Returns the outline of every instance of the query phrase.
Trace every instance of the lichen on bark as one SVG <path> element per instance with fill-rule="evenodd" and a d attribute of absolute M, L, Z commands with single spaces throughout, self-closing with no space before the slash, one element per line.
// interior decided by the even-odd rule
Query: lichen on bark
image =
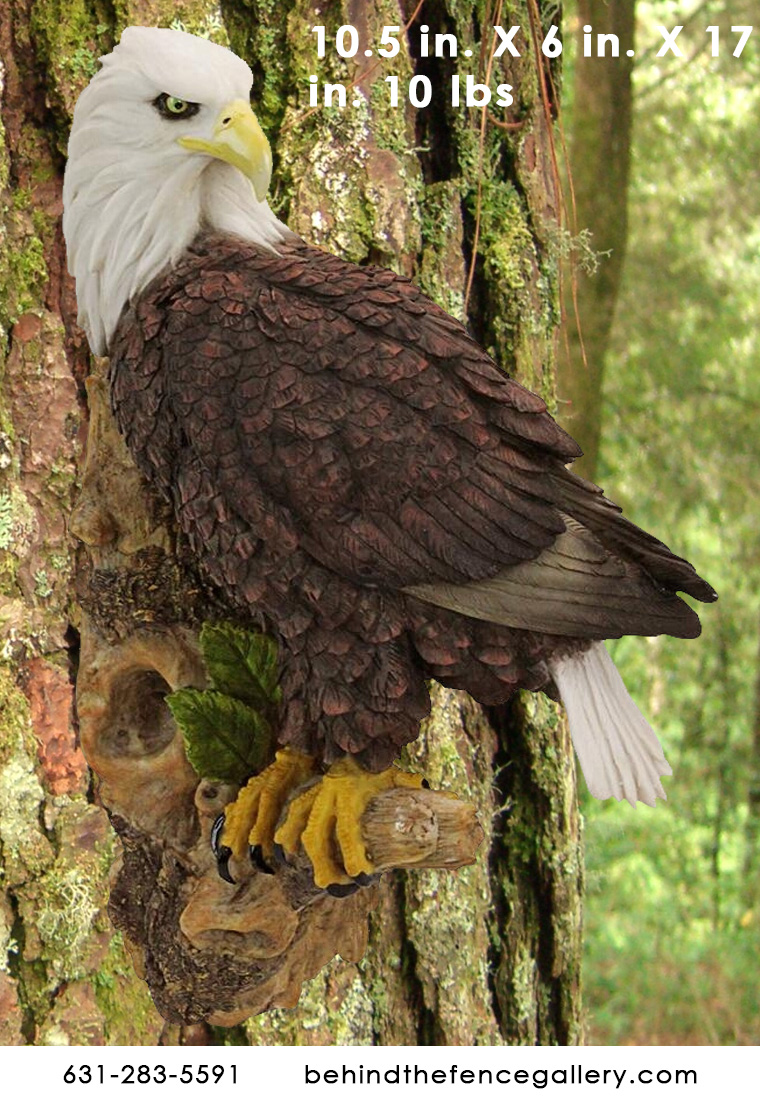
<path fill-rule="evenodd" d="M 107 872 L 117 848 L 103 812 L 91 803 L 90 779 L 77 745 L 71 675 L 76 653 L 72 588 L 74 548 L 66 526 L 74 498 L 83 398 L 78 386 L 87 358 L 73 318 L 73 292 L 65 270 L 60 224 L 62 157 L 73 99 L 87 76 L 73 89 L 73 71 L 59 50 L 65 42 L 87 50 L 89 41 L 70 6 L 43 3 L 34 4 L 34 19 L 60 20 L 55 43 L 31 24 L 29 5 L 10 3 L 0 9 L 0 57 L 2 61 L 2 148 L 0 152 L 0 534 L 0 1010 L 0 1044 L 135 1041 L 135 1016 L 115 1015 L 99 996 L 104 976 L 120 994 L 119 1005 L 141 1007 L 140 987 L 106 917 Z M 152 1008 L 142 1020 L 142 1041 L 158 1040 L 161 1021 Z M 97 25 L 96 6 L 82 3 L 76 9 Z"/>

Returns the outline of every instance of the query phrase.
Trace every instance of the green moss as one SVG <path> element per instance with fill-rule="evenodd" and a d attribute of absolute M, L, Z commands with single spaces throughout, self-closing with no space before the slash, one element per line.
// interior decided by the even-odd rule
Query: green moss
<path fill-rule="evenodd" d="M 17 898 L 17 913 L 13 915 L 12 937 L 7 927 L 11 919 L 2 922 L 3 960 L 13 946 L 12 970 L 19 983 L 20 997 L 30 1020 L 41 1024 L 49 1012 L 53 993 L 63 981 L 72 981 L 87 974 L 93 934 L 105 927 L 105 882 L 103 855 L 97 844 L 81 847 L 80 836 L 94 834 L 86 816 L 101 813 L 81 798 L 47 799 L 37 771 L 37 743 L 31 726 L 28 702 L 16 684 L 13 668 L 0 665 L 0 846 L 3 878 Z"/>
<path fill-rule="evenodd" d="M 479 251 L 488 304 L 487 342 L 494 348 L 499 361 L 511 372 L 525 380 L 531 380 L 534 361 L 532 350 L 533 340 L 543 341 L 547 333 L 547 324 L 539 318 L 539 311 L 543 312 L 546 301 L 537 302 L 535 287 L 536 248 L 523 203 L 515 186 L 510 183 L 485 181 L 481 189 L 479 219 Z M 477 215 L 477 199 L 471 191 L 467 200 L 474 225 Z"/>
<path fill-rule="evenodd" d="M 40 807 L 44 799 L 44 793 L 36 772 L 36 744 L 30 723 L 28 702 L 15 682 L 15 675 L 10 668 L 0 665 L 0 842 L 3 854 L 4 874 L 7 881 L 14 882 L 24 879 L 29 873 L 41 873 L 51 862 L 53 855 L 50 843 L 38 824 Z"/>
<path fill-rule="evenodd" d="M 56 220 L 51 214 L 44 210 L 39 208 L 32 208 L 32 222 L 35 234 L 45 243 L 55 232 Z"/>
<path fill-rule="evenodd" d="M 110 48 L 111 14 L 106 0 L 37 0 L 32 8 L 30 23 L 33 45 L 48 76 L 48 92 L 52 106 L 60 116 L 62 128 L 66 131 L 78 95 L 98 69 L 98 58 Z"/>
<path fill-rule="evenodd" d="M 448 205 L 450 214 L 457 212 L 457 194 L 463 203 L 465 226 L 460 240 L 473 244 L 477 226 L 478 246 L 474 285 L 468 310 L 471 325 L 499 363 L 510 373 L 551 401 L 553 394 L 553 353 L 547 342 L 559 318 L 556 230 L 543 228 L 543 188 L 539 172 L 528 171 L 523 154 L 523 131 L 507 132 L 489 124 L 481 141 L 481 113 L 477 110 L 451 107 L 444 96 L 438 107 L 451 134 L 450 150 L 456 161 L 449 182 L 429 184 L 422 198 L 423 248 L 418 277 L 425 289 L 449 311 L 462 318 L 463 306 L 453 297 L 452 268 L 443 261 L 450 251 L 440 222 Z M 455 31 L 460 49 L 459 59 L 452 63 L 452 71 L 484 78 L 479 62 L 481 41 L 474 36 L 490 23 L 491 14 L 486 3 L 473 6 L 454 0 L 443 0 L 447 21 L 438 21 L 439 27 Z M 532 120 L 541 110 L 531 64 L 525 59 L 516 75 L 512 65 L 508 79 L 520 87 L 520 101 L 513 114 L 525 120 L 525 135 L 533 135 Z M 527 14 L 521 4 L 502 14 L 502 23 L 528 24 Z M 495 60 L 491 86 L 507 78 L 502 63 Z M 441 188 L 451 192 L 442 205 Z M 462 53 L 467 47 L 474 52 L 468 60 Z M 505 166 L 513 169 L 505 181 Z M 436 143 L 432 132 L 429 143 Z"/>
<path fill-rule="evenodd" d="M 348 989 L 344 994 L 340 1004 L 339 1013 L 333 1014 L 329 1019 L 330 1032 L 337 1046 L 356 1045 L 373 1045 L 373 1035 L 374 1008 L 371 996 L 365 985 L 363 977 L 358 972 Z"/>
<path fill-rule="evenodd" d="M 407 934 L 413 949 L 412 958 L 415 978 L 420 987 L 425 1005 L 431 1011 L 444 1034 L 425 1041 L 436 1044 L 470 1039 L 479 1044 L 494 1045 L 501 1041 L 491 1009 L 488 969 L 488 935 L 486 919 L 492 905 L 487 861 L 480 854 L 475 864 L 454 873 L 434 870 L 409 873 L 405 876 Z M 406 748 L 401 763 L 424 772 L 434 788 L 441 788 L 475 804 L 485 836 L 480 852 L 484 855 L 491 847 L 494 809 L 491 755 L 493 734 L 474 702 L 434 684 L 431 690 L 432 712 L 417 743 Z M 451 946 L 451 953 L 441 954 L 440 945 Z"/>
<path fill-rule="evenodd" d="M 2 121 L 0 118 L 0 190 L 3 191 L 7 189 L 9 180 L 9 164 L 8 149 L 6 139 L 6 132 Z M 0 76 L 0 93 L 2 93 L 3 87 L 3 80 Z"/>
<path fill-rule="evenodd" d="M 111 938 L 107 955 L 92 978 L 93 989 L 97 1005 L 103 1014 L 105 1022 L 106 1040 L 109 1045 L 143 1045 L 160 1032 L 162 1021 L 157 1013 L 146 984 L 137 977 L 120 932 L 115 932 Z"/>
<path fill-rule="evenodd" d="M 348 965 L 336 958 L 314 978 L 304 984 L 297 1008 L 292 1010 L 274 1010 L 248 1020 L 245 1025 L 246 1034 L 250 1045 L 303 1045 L 312 1042 L 316 1045 L 373 1045 L 373 1010 L 372 999 L 361 973 L 354 966 Z M 347 969 L 353 974 L 347 985 L 342 974 Z M 340 993 L 339 998 L 334 993 L 337 988 Z"/>
<path fill-rule="evenodd" d="M 319 139 L 311 149 L 310 160 L 313 187 L 308 183 L 302 183 L 299 196 L 300 207 L 311 214 L 312 220 L 311 240 L 318 244 L 325 244 L 351 260 L 360 261 L 367 256 L 373 241 L 373 226 L 364 189 L 364 177 L 361 173 L 362 159 L 367 155 L 359 135 L 347 136 L 349 120 L 338 119 L 337 114 L 325 113 L 326 123 L 333 116 L 336 127 L 342 124 L 346 145 L 336 145 L 334 130 Z M 325 194 L 330 198 L 327 206 L 319 205 Z M 321 216 L 327 213 L 327 223 Z"/>
<path fill-rule="evenodd" d="M 182 13 L 171 19 L 169 26 L 174 29 L 186 32 L 217 43 L 222 46 L 229 47 L 229 38 L 223 21 L 219 5 L 201 2 L 172 5 L 175 10 L 179 9 Z"/>
<path fill-rule="evenodd" d="M 40 304 L 48 277 L 43 241 L 34 233 L 22 234 L 17 238 L 18 231 L 13 228 L 20 223 L 20 216 L 10 216 L 6 229 L 6 238 L 0 252 L 0 322 L 7 326 L 17 321 L 22 314 Z"/>
<path fill-rule="evenodd" d="M 47 572 L 43 569 L 37 569 L 34 574 L 34 592 L 37 597 L 41 599 L 49 598 L 52 594 L 52 589 L 49 584 Z"/>
<path fill-rule="evenodd" d="M 231 48 L 251 65 L 254 73 L 254 83 L 252 97 L 255 110 L 265 133 L 274 139 L 279 130 L 288 105 L 308 83 L 305 69 L 294 76 L 292 66 L 298 63 L 298 54 L 292 53 L 286 22 L 282 17 L 283 7 L 292 7 L 276 0 L 242 0 L 232 4 L 222 1 L 222 11 L 229 34 Z M 309 54 L 309 44 L 304 44 L 307 61 Z"/>
<path fill-rule="evenodd" d="M 430 185 L 425 189 L 421 206 L 422 224 L 422 249 L 416 279 L 422 290 L 449 313 L 460 320 L 464 320 L 464 271 L 462 257 L 462 243 L 463 233 L 460 214 L 460 197 L 457 183 L 443 182 Z"/>
<path fill-rule="evenodd" d="M 378 146 L 394 153 L 405 163 L 414 155 L 414 139 L 407 127 L 400 127 L 403 110 L 400 104 L 398 109 L 386 108 L 389 104 L 389 87 L 385 80 L 383 71 L 373 81 L 369 88 L 369 103 L 373 110 L 373 131 L 375 140 Z M 399 70 L 403 72 L 404 66 L 400 63 Z M 400 78 L 402 89 L 404 79 Z"/>
<path fill-rule="evenodd" d="M 144 988 L 133 976 L 119 945 L 113 943 L 105 908 L 107 893 L 107 872 L 113 857 L 114 842 L 105 829 L 101 811 L 79 796 L 47 800 L 44 817 L 54 839 L 55 854 L 50 843 L 47 865 L 30 871 L 22 892 L 18 892 L 18 933 L 20 945 L 17 973 L 25 1006 L 47 1042 L 59 1028 L 76 1040 L 80 1026 L 61 984 L 74 985 L 69 991 L 79 990 L 96 1036 L 103 1028 L 98 994 L 109 985 L 107 974 L 112 976 L 114 1020 L 120 1019 L 115 1009 L 121 1007 L 121 1017 L 141 1029 L 151 1014 L 157 1019 L 145 991 L 146 1016 L 141 1014 L 140 992 L 130 990 Z M 145 1041 L 126 1024 L 111 1041 L 130 1043 Z M 108 997 L 103 995 L 102 1006 L 108 1005 Z M 39 812 L 29 818 L 36 821 Z"/>
<path fill-rule="evenodd" d="M 17 188 L 13 191 L 11 196 L 12 204 L 14 210 L 25 211 L 31 207 L 32 203 L 32 193 L 30 189 Z"/>
<path fill-rule="evenodd" d="M 14 519 L 12 509 L 12 499 L 9 493 L 0 494 L 0 549 L 9 550 L 13 540 L 13 529 Z"/>
<path fill-rule="evenodd" d="M 248 60 L 254 72 L 253 100 L 256 112 L 275 149 L 275 170 L 270 198 L 277 213 L 311 241 L 356 261 L 379 259 L 395 267 L 399 250 L 387 238 L 383 227 L 389 207 L 388 193 L 403 188 L 405 212 L 416 207 L 416 185 L 403 183 L 415 175 L 415 162 L 411 155 L 412 141 L 399 136 L 398 125 L 350 89 L 346 109 L 309 108 L 309 75 L 317 74 L 321 82 L 341 82 L 348 86 L 361 69 L 351 60 L 343 60 L 332 50 L 324 60 L 316 57 L 317 40 L 311 30 L 316 18 L 303 2 L 289 3 L 287 19 L 283 19 L 283 6 L 275 0 L 250 0 L 244 4 L 222 4 L 233 49 Z M 397 182 L 392 175 L 381 183 L 370 181 L 366 166 L 372 150 L 386 146 L 400 156 Z M 331 10 L 329 22 L 352 23 L 347 9 Z M 413 236 L 401 240 L 414 242 Z"/>
<path fill-rule="evenodd" d="M 12 482 L 5 491 L 0 493 L 0 592 L 8 593 L 14 590 L 14 581 L 20 563 L 28 553 L 33 541 L 37 526 L 37 517 L 22 489 Z"/>
<path fill-rule="evenodd" d="M 72 490 L 76 483 L 76 471 L 73 463 L 66 453 L 61 453 L 52 464 L 47 480 L 46 489 L 66 511 L 70 510 L 72 499 Z M 72 414 L 67 417 L 67 425 L 69 418 Z"/>
<path fill-rule="evenodd" d="M 486 183 L 482 185 L 480 219 L 480 247 L 484 257 L 484 266 L 488 279 L 513 295 L 521 292 L 528 287 L 530 277 L 529 270 L 534 245 L 527 223 L 523 205 L 513 184 L 501 182 Z M 474 200 L 468 196 L 468 200 L 474 217 Z"/>
<path fill-rule="evenodd" d="M 99 913 L 102 905 L 102 883 L 97 883 L 88 875 L 88 867 L 67 866 L 58 861 L 41 877 L 39 884 L 39 907 L 36 920 L 37 931 L 43 944 L 43 959 L 48 961 L 58 980 L 71 980 L 83 976 L 87 972 L 85 957 L 92 930 L 93 921 Z"/>
<path fill-rule="evenodd" d="M 10 958 L 18 953 L 18 942 L 14 934 L 14 929 L 16 918 L 11 900 L 0 890 L 0 973 L 10 973 L 14 962 Z M 0 1038 L 2 1035 L 2 1024 L 0 1024 Z M 0 882 L 3 877 L 0 873 Z"/>
<path fill-rule="evenodd" d="M 9 758 L 0 769 L 0 811 L 2 818 L 0 825 L 0 836 L 6 856 L 27 858 L 28 853 L 32 855 L 35 863 L 39 862 L 37 857 L 42 854 L 43 863 L 48 853 L 36 844 L 30 849 L 27 833 L 30 819 L 34 820 L 45 796 L 28 754 L 23 751 L 22 740 L 18 740 L 23 752 Z M 17 728 L 9 723 L 9 714 L 4 712 L 3 731 L 17 732 Z"/>

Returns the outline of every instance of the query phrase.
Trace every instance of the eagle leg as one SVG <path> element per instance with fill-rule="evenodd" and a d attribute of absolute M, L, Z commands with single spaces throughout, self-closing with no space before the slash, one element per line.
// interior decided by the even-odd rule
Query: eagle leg
<path fill-rule="evenodd" d="M 335 886 L 364 881 L 375 869 L 362 836 L 361 818 L 370 801 L 379 794 L 391 789 L 403 787 L 417 789 L 423 788 L 423 776 L 402 771 L 395 766 L 376 774 L 367 772 L 351 758 L 344 758 L 333 764 L 323 778 L 295 797 L 288 806 L 285 818 L 276 831 L 274 840 L 289 855 L 295 855 L 300 845 L 312 863 L 315 886 L 327 889 Z"/>
<path fill-rule="evenodd" d="M 236 800 L 228 806 L 216 823 L 212 835 L 212 844 L 217 860 L 220 875 L 232 883 L 228 865 L 231 858 L 242 860 L 250 854 L 252 860 L 260 870 L 270 871 L 268 864 L 273 855 L 274 833 L 286 802 L 291 792 L 315 776 L 318 771 L 315 758 L 285 747 L 277 752 L 273 763 L 249 781 L 240 791 Z"/>

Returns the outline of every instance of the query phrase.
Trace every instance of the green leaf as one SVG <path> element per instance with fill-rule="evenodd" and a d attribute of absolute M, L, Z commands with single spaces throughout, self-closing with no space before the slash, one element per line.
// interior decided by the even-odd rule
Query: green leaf
<path fill-rule="evenodd" d="M 247 631 L 227 623 L 213 624 L 203 624 L 200 636 L 201 649 L 205 664 L 214 688 L 258 709 L 265 709 L 278 706 L 280 698 L 280 691 L 277 685 L 279 675 L 277 643 L 266 635 Z"/>
<path fill-rule="evenodd" d="M 185 687 L 167 696 L 166 700 L 185 739 L 187 757 L 200 777 L 242 784 L 250 775 L 263 769 L 269 761 L 272 747 L 272 727 L 265 717 L 236 698 L 213 690 L 202 691 Z"/>

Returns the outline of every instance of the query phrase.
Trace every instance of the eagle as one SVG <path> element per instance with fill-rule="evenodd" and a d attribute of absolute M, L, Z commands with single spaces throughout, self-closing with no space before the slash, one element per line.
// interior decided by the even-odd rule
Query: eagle
<path fill-rule="evenodd" d="M 95 355 L 108 355 L 112 409 L 137 467 L 170 505 L 205 579 L 219 589 L 231 611 L 277 637 L 280 651 L 282 711 L 278 765 L 284 774 L 289 751 L 348 777 L 384 773 L 430 712 L 428 679 L 465 691 L 485 705 L 503 704 L 517 689 L 542 690 L 565 705 L 575 749 L 591 794 L 654 805 L 670 768 L 654 733 L 632 701 L 603 643 L 624 634 L 696 637 L 701 625 L 679 591 L 707 603 L 717 595 L 688 562 L 629 521 L 601 490 L 567 469 L 581 450 L 550 416 L 544 401 L 509 377 L 457 322 L 404 277 L 382 268 L 360 266 L 308 245 L 274 214 L 266 199 L 272 166 L 270 147 L 249 102 L 253 76 L 246 62 L 221 46 L 178 30 L 130 27 L 76 102 L 64 183 L 64 231 L 82 325 Z"/>

